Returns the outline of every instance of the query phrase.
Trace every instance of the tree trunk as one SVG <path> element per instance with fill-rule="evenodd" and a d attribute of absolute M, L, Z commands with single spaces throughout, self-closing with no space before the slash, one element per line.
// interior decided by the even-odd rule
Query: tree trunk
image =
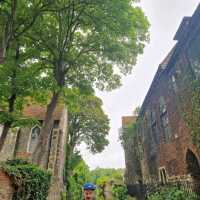
<path fill-rule="evenodd" d="M 2 133 L 0 139 L 0 152 L 2 151 L 4 144 L 8 134 L 10 127 L 11 129 L 12 121 L 8 121 L 4 123 L 4 125 Z M 9 111 L 10 115 L 14 110 L 14 107 L 16 99 L 16 94 L 14 94 L 10 97 L 9 102 Z M 12 79 L 15 79 L 16 74 L 14 72 L 14 78 Z"/>
<path fill-rule="evenodd" d="M 0 139 L 0 152 L 1 152 L 5 143 L 8 133 L 9 130 L 11 126 L 11 123 L 10 122 L 6 122 L 4 125 L 2 133 Z"/>
<path fill-rule="evenodd" d="M 40 166 L 45 169 L 47 169 L 48 165 L 49 152 L 50 144 L 50 137 L 53 126 L 53 114 L 56 108 L 58 101 L 60 93 L 59 92 L 55 92 L 57 93 L 54 93 L 51 99 L 51 101 L 47 107 L 47 111 L 45 117 L 44 123 L 41 132 L 39 142 L 33 154 L 32 161 Z"/>
<path fill-rule="evenodd" d="M 70 183 L 69 178 L 72 174 L 73 169 L 72 168 L 70 165 L 70 162 L 72 158 L 73 153 L 74 155 L 75 144 L 76 146 L 76 141 L 74 140 L 73 133 L 69 133 L 71 132 L 69 130 L 68 137 L 66 146 L 66 150 L 65 165 L 65 170 L 66 186 L 66 200 L 72 200 L 72 193 L 70 189 Z"/>
<path fill-rule="evenodd" d="M 66 184 L 66 200 L 72 200 L 72 194 L 70 190 L 70 184 L 69 177 L 71 176 L 72 172 L 72 170 L 69 164 L 70 164 L 70 162 L 73 151 L 70 146 L 70 145 L 67 144 L 66 160 L 65 168 L 66 172 L 65 170 Z"/>

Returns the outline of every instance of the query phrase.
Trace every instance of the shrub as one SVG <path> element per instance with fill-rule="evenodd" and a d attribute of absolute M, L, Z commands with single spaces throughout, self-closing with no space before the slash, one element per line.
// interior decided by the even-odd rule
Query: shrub
<path fill-rule="evenodd" d="M 15 191 L 13 198 L 13 200 L 46 200 L 48 194 L 48 190 L 50 185 L 50 181 L 51 175 L 49 172 L 43 170 L 38 167 L 23 160 L 11 160 L 4 163 L 0 166 L 1 170 L 8 174 L 8 175 L 11 179 L 12 180 Z"/>
<path fill-rule="evenodd" d="M 127 188 L 125 186 L 121 185 L 114 185 L 113 188 L 112 192 L 113 194 L 114 199 L 119 200 L 127 200 L 128 199 Z"/>
<path fill-rule="evenodd" d="M 191 193 L 192 194 L 187 194 L 186 192 L 182 190 L 177 187 L 162 187 L 164 188 L 160 188 L 159 191 L 156 192 L 150 195 L 149 194 L 148 200 L 198 200 L 195 196 L 195 195 Z"/>

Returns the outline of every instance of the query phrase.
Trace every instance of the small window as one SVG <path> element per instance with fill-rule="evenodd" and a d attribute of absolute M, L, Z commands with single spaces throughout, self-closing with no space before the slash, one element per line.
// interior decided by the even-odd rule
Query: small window
<path fill-rule="evenodd" d="M 163 96 L 161 96 L 159 100 L 160 114 L 162 114 L 166 112 L 167 110 L 167 108 L 165 100 Z"/>
<path fill-rule="evenodd" d="M 29 145 L 28 152 L 33 153 L 38 143 L 39 139 L 40 132 L 41 130 L 39 126 L 36 126 L 32 129 L 31 134 L 30 141 Z"/>
<path fill-rule="evenodd" d="M 173 74 L 171 77 L 172 86 L 175 93 L 178 91 L 177 83 L 176 78 Z"/>
<path fill-rule="evenodd" d="M 59 127 L 60 120 L 59 122 L 59 120 L 55 120 L 54 123 L 53 129 L 54 127 L 54 129 L 58 129 Z"/>
<path fill-rule="evenodd" d="M 167 183 L 167 174 L 165 168 L 161 168 L 160 170 L 159 168 L 160 180 L 163 185 Z"/>

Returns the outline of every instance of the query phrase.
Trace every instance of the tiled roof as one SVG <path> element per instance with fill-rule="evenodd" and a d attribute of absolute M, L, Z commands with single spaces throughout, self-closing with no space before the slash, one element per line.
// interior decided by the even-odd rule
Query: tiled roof
<path fill-rule="evenodd" d="M 46 112 L 46 107 L 44 106 L 36 105 L 32 105 L 27 107 L 26 107 L 23 112 L 24 116 L 38 119 L 39 120 L 44 120 Z M 63 112 L 64 106 L 62 105 L 58 105 L 53 115 L 54 120 L 60 120 L 60 119 L 62 115 L 62 110 Z"/>

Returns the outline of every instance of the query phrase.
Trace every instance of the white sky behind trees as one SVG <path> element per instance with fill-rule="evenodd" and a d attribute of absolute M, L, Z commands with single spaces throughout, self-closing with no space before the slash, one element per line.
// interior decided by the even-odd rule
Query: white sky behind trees
<path fill-rule="evenodd" d="M 146 47 L 143 55 L 139 56 L 137 64 L 134 68 L 133 73 L 123 79 L 123 86 L 115 91 L 107 93 L 99 92 L 96 94 L 104 101 L 104 109 L 110 119 L 110 124 L 111 128 L 109 136 L 110 145 L 100 154 L 93 155 L 83 148 L 82 154 L 84 159 L 91 169 L 98 167 L 107 168 L 125 168 L 124 157 L 124 153 L 119 141 L 118 140 L 118 131 L 121 126 L 121 116 L 132 115 L 133 111 L 136 107 L 141 105 L 149 88 L 157 69 L 159 65 L 169 52 L 175 43 L 173 38 L 184 16 L 191 16 L 200 2 L 199 0 L 142 0 L 140 4 L 148 18 L 151 25 L 150 31 L 151 37 L 150 43 Z"/>

